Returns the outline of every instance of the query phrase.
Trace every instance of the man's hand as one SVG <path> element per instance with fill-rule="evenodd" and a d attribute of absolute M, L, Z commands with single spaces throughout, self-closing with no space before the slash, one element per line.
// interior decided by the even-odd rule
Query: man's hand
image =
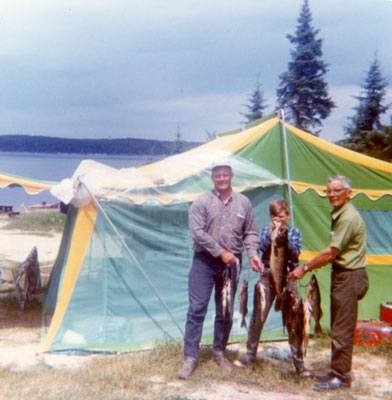
<path fill-rule="evenodd" d="M 224 250 L 220 255 L 221 260 L 223 261 L 226 266 L 229 266 L 237 263 L 237 257 L 232 253 L 227 250 Z"/>
<path fill-rule="evenodd" d="M 297 266 L 294 270 L 289 273 L 288 278 L 291 280 L 296 280 L 301 279 L 305 276 L 306 272 L 304 269 L 304 265 Z"/>
<path fill-rule="evenodd" d="M 260 273 L 264 271 L 264 267 L 259 257 L 258 256 L 254 256 L 249 259 L 251 267 L 254 272 L 260 272 Z"/>

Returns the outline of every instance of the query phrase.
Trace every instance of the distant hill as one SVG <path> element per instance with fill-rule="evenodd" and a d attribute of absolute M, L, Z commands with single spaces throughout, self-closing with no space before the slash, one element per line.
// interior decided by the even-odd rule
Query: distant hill
<path fill-rule="evenodd" d="M 9 152 L 53 153 L 99 154 L 128 155 L 166 155 L 173 154 L 173 152 L 181 146 L 181 151 L 185 151 L 202 144 L 199 142 L 181 142 L 180 144 L 173 141 L 166 141 L 142 139 L 131 138 L 117 139 L 72 139 L 42 136 L 20 135 L 0 135 L 0 151 Z"/>

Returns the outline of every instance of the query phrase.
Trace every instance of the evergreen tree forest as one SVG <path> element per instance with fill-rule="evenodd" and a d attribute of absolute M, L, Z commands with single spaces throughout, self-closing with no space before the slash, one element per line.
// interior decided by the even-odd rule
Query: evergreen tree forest
<path fill-rule="evenodd" d="M 325 78 L 329 65 L 323 60 L 322 39 L 318 38 L 319 30 L 312 27 L 312 16 L 308 0 L 304 0 L 300 12 L 295 33 L 286 35 L 293 47 L 290 53 L 291 58 L 286 71 L 279 76 L 280 80 L 276 93 L 277 97 L 276 110 L 281 109 L 285 111 L 286 121 L 318 137 L 323 120 L 330 116 L 336 106 L 328 92 L 328 85 Z M 362 90 L 359 96 L 353 96 L 357 101 L 357 106 L 353 108 L 354 114 L 349 118 L 349 125 L 342 127 L 346 138 L 336 143 L 349 149 L 388 161 L 392 161 L 392 116 L 389 125 L 382 125 L 381 116 L 387 113 L 391 106 L 385 102 L 389 82 L 383 77 L 381 65 L 375 55 L 366 77 L 360 85 Z M 246 105 L 248 113 L 240 113 L 247 118 L 247 123 L 263 117 L 266 106 L 260 82 L 257 82 L 254 92 Z"/>
<path fill-rule="evenodd" d="M 287 121 L 297 127 L 318 136 L 318 132 L 313 130 L 322 125 L 322 121 L 330 115 L 335 105 L 328 93 L 328 85 L 324 78 L 327 71 L 327 64 L 322 58 L 322 39 L 317 38 L 319 31 L 312 26 L 312 17 L 308 0 L 304 0 L 300 13 L 295 34 L 288 34 L 287 37 L 294 48 L 291 52 L 291 60 L 288 64 L 287 71 L 280 75 L 280 81 L 277 91 L 277 108 L 285 111 Z M 261 88 L 261 83 L 258 82 L 254 92 L 247 105 L 249 113 L 241 113 L 248 118 L 247 122 L 251 122 L 258 118 L 261 118 L 266 107 Z"/>
<path fill-rule="evenodd" d="M 387 81 L 382 75 L 381 66 L 376 56 L 371 64 L 366 77 L 361 85 L 362 91 L 359 96 L 353 96 L 357 101 L 357 106 L 354 107 L 355 114 L 349 119 L 350 123 L 344 128 L 346 139 L 338 143 L 358 152 L 367 154 L 388 161 L 392 160 L 392 130 L 391 126 L 384 126 L 381 122 L 381 116 L 386 113 L 392 104 L 385 104 Z"/>
<path fill-rule="evenodd" d="M 287 37 L 294 48 L 291 52 L 291 61 L 289 62 L 287 71 L 280 76 L 280 82 L 277 92 L 277 102 L 279 107 L 287 111 L 287 119 L 293 123 L 296 127 L 309 131 L 318 126 L 323 125 L 321 121 L 329 116 L 335 105 L 328 95 L 328 86 L 324 78 L 327 71 L 327 65 L 322 58 L 322 39 L 317 38 L 319 31 L 312 26 L 312 17 L 309 6 L 308 0 L 304 0 L 300 14 L 296 31 L 294 35 L 287 35 Z"/>

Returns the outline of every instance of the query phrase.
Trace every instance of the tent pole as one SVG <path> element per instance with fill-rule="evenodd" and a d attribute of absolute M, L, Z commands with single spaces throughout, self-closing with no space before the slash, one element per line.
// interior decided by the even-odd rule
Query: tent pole
<path fill-rule="evenodd" d="M 102 213 L 126 250 L 131 257 L 142 274 L 161 303 L 168 313 L 172 320 L 179 330 L 183 338 L 184 334 L 181 328 L 168 307 L 153 284 L 132 252 L 125 242 L 120 233 L 114 225 L 110 219 L 107 214 L 97 200 L 93 195 L 87 185 L 79 179 L 80 183 L 85 187 L 91 198 L 95 204 Z"/>
<path fill-rule="evenodd" d="M 290 207 L 291 215 L 292 226 L 295 227 L 294 214 L 292 196 L 291 182 L 290 171 L 290 166 L 288 152 L 287 135 L 286 131 L 286 127 L 284 111 L 283 109 L 282 109 L 277 112 L 281 113 L 283 125 L 284 146 L 285 154 L 286 171 L 288 184 L 288 191 Z"/>

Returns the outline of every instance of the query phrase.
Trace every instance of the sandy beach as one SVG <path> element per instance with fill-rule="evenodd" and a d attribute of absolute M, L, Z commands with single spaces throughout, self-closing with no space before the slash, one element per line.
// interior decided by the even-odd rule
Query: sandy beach
<path fill-rule="evenodd" d="M 57 255 L 62 235 L 61 233 L 55 232 L 49 232 L 44 234 L 28 232 L 17 230 L 6 230 L 0 229 L 0 259 L 8 259 L 20 262 L 24 261 L 24 260 L 30 251 L 34 246 L 37 246 L 38 252 L 38 258 L 41 264 L 48 264 L 54 261 Z M 7 216 L 0 219 L 0 227 L 6 225 L 9 219 Z"/>

